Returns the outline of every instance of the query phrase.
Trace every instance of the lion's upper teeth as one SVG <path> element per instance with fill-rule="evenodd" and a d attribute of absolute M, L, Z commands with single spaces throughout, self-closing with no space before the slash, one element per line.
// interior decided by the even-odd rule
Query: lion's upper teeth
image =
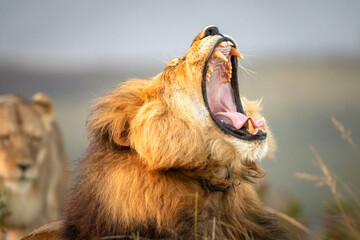
<path fill-rule="evenodd" d="M 221 47 L 225 47 L 227 44 L 228 43 L 222 42 L 218 45 Z"/>
<path fill-rule="evenodd" d="M 231 46 L 230 54 L 240 58 L 243 59 L 243 56 L 242 55 L 236 48 L 232 47 Z"/>
<path fill-rule="evenodd" d="M 213 55 L 208 66 L 210 66 L 209 67 L 206 74 L 206 80 L 207 82 L 211 81 L 212 75 L 215 70 L 216 72 L 215 76 L 231 83 L 232 71 L 232 65 L 230 61 L 230 57 L 233 55 L 237 57 L 241 57 L 242 59 L 242 56 L 236 49 L 231 47 L 232 43 L 228 41 L 226 42 L 222 42 L 220 43 L 218 48 L 214 50 Z M 219 59 L 222 61 L 215 61 L 215 59 Z"/>
<path fill-rule="evenodd" d="M 231 62 L 228 62 L 226 66 L 226 71 L 227 79 L 230 83 L 231 79 L 232 71 L 232 66 Z"/>
<path fill-rule="evenodd" d="M 226 62 L 228 62 L 228 61 L 227 57 L 219 50 L 217 48 L 214 52 L 213 56 L 216 58 L 218 58 Z"/>

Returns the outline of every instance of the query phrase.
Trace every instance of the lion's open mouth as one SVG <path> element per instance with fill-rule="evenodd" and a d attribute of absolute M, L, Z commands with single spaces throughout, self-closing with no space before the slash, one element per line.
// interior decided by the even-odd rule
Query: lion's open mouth
<path fill-rule="evenodd" d="M 233 136 L 241 139 L 250 141 L 255 140 L 262 140 L 266 139 L 266 128 L 264 119 L 255 121 L 251 116 L 246 116 L 241 102 L 238 88 L 237 69 L 237 57 L 242 58 L 241 54 L 236 50 L 235 44 L 231 39 L 224 37 L 216 44 L 211 54 L 204 67 L 202 85 L 204 100 L 212 118 L 222 131 Z"/>

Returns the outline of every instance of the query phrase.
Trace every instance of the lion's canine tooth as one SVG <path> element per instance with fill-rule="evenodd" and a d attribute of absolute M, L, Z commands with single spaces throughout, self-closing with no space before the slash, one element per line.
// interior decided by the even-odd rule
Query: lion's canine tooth
<path fill-rule="evenodd" d="M 231 41 L 227 41 L 227 42 L 230 46 L 234 46 L 234 45 Z"/>
<path fill-rule="evenodd" d="M 216 58 L 218 58 L 226 62 L 228 62 L 228 59 L 226 57 L 220 50 L 216 49 L 214 52 L 213 56 Z"/>
<path fill-rule="evenodd" d="M 266 122 L 263 116 L 262 119 L 263 121 L 264 119 L 264 123 L 262 127 L 265 132 L 267 127 L 266 126 Z"/>
<path fill-rule="evenodd" d="M 225 47 L 226 45 L 226 43 L 224 42 L 222 42 L 218 45 L 221 47 Z"/>
<path fill-rule="evenodd" d="M 231 47 L 230 54 L 238 57 L 241 59 L 243 59 L 243 57 L 241 53 L 235 48 Z"/>
<path fill-rule="evenodd" d="M 248 130 L 252 135 L 255 131 L 255 130 L 251 122 L 251 120 L 248 120 Z"/>

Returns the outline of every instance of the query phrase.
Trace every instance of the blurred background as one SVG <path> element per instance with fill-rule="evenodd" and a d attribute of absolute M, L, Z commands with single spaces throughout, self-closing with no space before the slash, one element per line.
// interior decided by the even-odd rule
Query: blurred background
<path fill-rule="evenodd" d="M 349 129 L 354 143 L 360 143 L 360 1 L 355 0 L 343 1 L 328 0 L 306 1 L 288 1 L 283 0 L 263 1 L 108 1 L 70 0 L 34 1 L 0 0 L 0 94 L 13 93 L 29 98 L 38 91 L 46 92 L 54 101 L 57 118 L 63 132 L 66 147 L 72 166 L 80 158 L 86 147 L 85 121 L 92 102 L 126 79 L 151 77 L 163 70 L 169 60 L 186 53 L 194 37 L 207 25 L 216 25 L 222 33 L 232 36 L 237 42 L 238 48 L 245 58 L 240 62 L 245 69 L 240 69 L 240 90 L 242 95 L 252 100 L 263 98 L 263 112 L 277 139 L 278 151 L 273 159 L 259 164 L 269 173 L 262 181 L 266 194 L 264 198 L 267 205 L 282 210 L 291 202 L 295 204 L 294 216 L 315 232 L 324 232 L 325 210 L 331 206 L 333 197 L 329 188 L 316 186 L 294 176 L 298 172 L 320 174 L 319 168 L 314 164 L 315 158 L 309 147 L 314 147 L 328 167 L 346 182 L 356 196 L 360 196 L 360 161 L 355 150 L 343 139 L 331 121 L 332 115 Z"/>

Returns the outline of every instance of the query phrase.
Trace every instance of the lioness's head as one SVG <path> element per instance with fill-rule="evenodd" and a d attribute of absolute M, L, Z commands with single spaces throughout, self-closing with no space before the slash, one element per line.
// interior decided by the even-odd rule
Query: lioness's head
<path fill-rule="evenodd" d="M 14 183 L 30 182 L 38 177 L 40 169 L 46 155 L 46 143 L 48 139 L 48 135 L 53 119 L 53 112 L 51 100 L 45 94 L 40 93 L 33 95 L 33 101 L 31 102 L 14 95 L 7 95 L 0 97 L 0 180 L 7 181 Z"/>
<path fill-rule="evenodd" d="M 171 168 L 183 166 L 190 169 L 204 164 L 203 159 L 227 162 L 241 167 L 241 163 L 261 160 L 271 152 L 272 140 L 271 135 L 265 124 L 264 118 L 259 114 L 259 102 L 252 102 L 240 97 L 237 70 L 238 58 L 242 58 L 241 54 L 237 51 L 235 42 L 232 38 L 222 35 L 216 27 L 210 25 L 197 35 L 185 56 L 177 58 L 168 63 L 163 72 L 149 80 L 133 80 L 125 82 L 106 96 L 97 101 L 90 116 L 89 125 L 91 136 L 95 138 L 94 142 L 108 142 L 123 146 L 131 146 L 150 168 Z"/>

